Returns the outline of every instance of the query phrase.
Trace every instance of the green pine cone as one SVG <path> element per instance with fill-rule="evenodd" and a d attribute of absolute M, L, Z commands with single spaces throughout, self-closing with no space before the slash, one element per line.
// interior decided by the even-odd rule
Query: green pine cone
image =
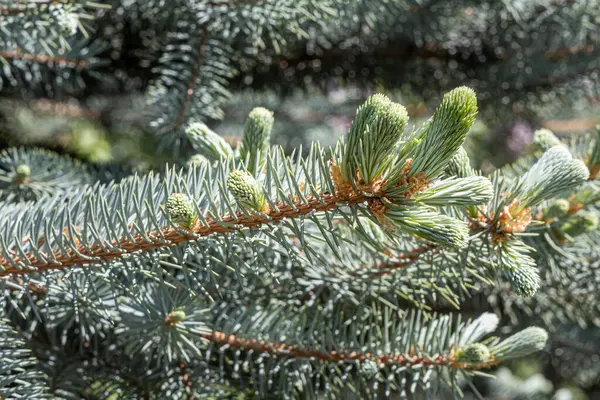
<path fill-rule="evenodd" d="M 168 199 L 166 203 L 166 210 L 171 220 L 183 228 L 190 229 L 194 226 L 197 216 L 191 200 L 187 195 L 180 193 L 173 193 Z"/>
<path fill-rule="evenodd" d="M 481 343 L 473 343 L 466 346 L 460 350 L 455 360 L 460 363 L 466 363 L 472 365 L 476 365 L 483 364 L 489 361 L 490 357 L 490 352 L 487 346 Z"/>
<path fill-rule="evenodd" d="M 274 116 L 272 111 L 262 107 L 255 107 L 249 114 L 245 122 L 243 135 L 239 153 L 242 160 L 248 160 L 248 170 L 255 174 L 255 165 L 258 164 L 259 168 L 262 163 L 269 146 L 270 140 L 270 135 L 274 122 Z"/>
<path fill-rule="evenodd" d="M 478 110 L 476 94 L 472 89 L 464 86 L 455 89 L 445 94 L 440 105 L 435 111 L 433 117 L 425 123 L 420 134 L 423 139 L 418 144 L 414 150 L 414 156 L 410 172 L 411 176 L 423 171 L 430 180 L 439 176 L 446 168 L 451 159 L 459 150 L 463 144 L 469 131 L 474 123 Z"/>
<path fill-rule="evenodd" d="M 234 170 L 230 174 L 227 181 L 227 188 L 230 190 L 238 204 L 243 207 L 257 211 L 264 212 L 268 211 L 268 206 L 263 193 L 262 188 L 260 185 L 252 175 L 245 171 Z"/>
<path fill-rule="evenodd" d="M 376 94 L 369 97 L 359 108 L 349 130 L 343 157 L 343 175 L 348 180 L 357 180 L 357 171 L 364 184 L 372 183 L 381 176 L 392 163 L 390 158 L 408 123 L 409 118 L 405 107 L 398 103 L 393 102 L 386 96 L 382 94 Z"/>
<path fill-rule="evenodd" d="M 23 164 L 16 166 L 16 170 L 15 181 L 21 183 L 22 183 L 26 182 L 29 178 L 31 174 L 31 169 L 29 165 Z"/>
<path fill-rule="evenodd" d="M 186 316 L 185 312 L 181 310 L 176 310 L 169 313 L 166 319 L 167 323 L 174 325 L 181 321 L 185 320 Z"/>

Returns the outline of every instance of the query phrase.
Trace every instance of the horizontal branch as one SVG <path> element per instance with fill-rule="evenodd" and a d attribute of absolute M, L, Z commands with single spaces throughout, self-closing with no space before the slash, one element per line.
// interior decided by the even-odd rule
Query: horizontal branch
<path fill-rule="evenodd" d="M 202 338 L 218 345 L 226 345 L 232 348 L 253 351 L 260 353 L 266 353 L 277 357 L 314 359 L 327 362 L 355 361 L 362 362 L 370 360 L 382 365 L 413 366 L 448 366 L 454 368 L 466 368 L 465 364 L 456 362 L 455 352 L 453 348 L 448 354 L 441 354 L 430 357 L 415 353 L 401 354 L 389 354 L 363 353 L 354 351 L 342 352 L 333 350 L 327 351 L 287 344 L 283 342 L 271 342 L 263 340 L 242 338 L 235 335 L 216 331 L 200 334 Z M 498 363 L 493 359 L 488 362 L 477 365 L 469 365 L 468 369 L 479 369 L 488 368 Z"/>
<path fill-rule="evenodd" d="M 123 255 L 173 246 L 180 243 L 192 241 L 204 236 L 234 232 L 246 228 L 257 227 L 270 224 L 284 219 L 301 217 L 316 211 L 325 211 L 332 210 L 342 205 L 360 204 L 367 199 L 363 194 L 355 194 L 346 196 L 323 194 L 318 197 L 309 197 L 306 203 L 301 201 L 292 202 L 294 208 L 288 204 L 275 203 L 279 211 L 271 210 L 263 216 L 249 216 L 239 211 L 233 216 L 225 216 L 219 221 L 212 218 L 206 218 L 207 224 L 198 223 L 188 232 L 175 228 L 163 228 L 158 232 L 147 232 L 145 237 L 138 234 L 127 237 L 109 243 L 97 243 L 88 247 L 78 244 L 75 250 L 70 249 L 65 253 L 57 252 L 51 256 L 41 253 L 46 260 L 37 258 L 34 254 L 26 254 L 26 260 L 16 255 L 9 260 L 0 257 L 0 277 L 12 274 L 29 274 L 44 271 L 62 269 L 82 265 L 92 265 L 119 258 Z M 27 264 L 30 268 L 19 268 L 18 264 Z M 114 247 L 119 250 L 109 250 Z"/>
<path fill-rule="evenodd" d="M 71 67 L 83 69 L 89 67 L 89 61 L 81 59 L 65 58 L 67 57 L 45 55 L 43 54 L 25 53 L 19 50 L 14 51 L 8 51 L 0 52 L 0 58 L 8 59 L 23 60 L 31 61 L 46 64 L 54 63 L 60 65 L 67 65 Z"/>
<path fill-rule="evenodd" d="M 48 1 L 43 1 L 23 3 L 18 2 L 11 4 L 12 8 L 0 8 L 0 16 L 5 15 L 18 15 L 27 13 L 40 8 L 58 4 L 61 3 L 61 0 L 46 0 Z"/>

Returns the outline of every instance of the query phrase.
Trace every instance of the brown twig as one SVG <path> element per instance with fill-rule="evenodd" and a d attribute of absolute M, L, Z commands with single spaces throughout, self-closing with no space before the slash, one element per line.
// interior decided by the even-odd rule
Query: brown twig
<path fill-rule="evenodd" d="M 23 14 L 30 11 L 49 6 L 61 3 L 61 0 L 48 0 L 48 1 L 29 3 L 13 3 L 11 6 L 15 8 L 0 8 L 0 16 L 5 15 L 18 15 Z"/>
<path fill-rule="evenodd" d="M 363 362 L 367 360 L 371 360 L 381 365 L 416 366 L 448 366 L 454 368 L 465 368 L 464 364 L 456 362 L 455 351 L 451 350 L 448 354 L 440 354 L 428 357 L 413 351 L 406 354 L 389 354 L 363 353 L 355 351 L 344 352 L 333 350 L 327 351 L 292 345 L 282 342 L 271 342 L 263 340 L 242 338 L 235 335 L 216 331 L 199 335 L 206 340 L 218 345 L 226 345 L 231 348 L 255 351 L 262 354 L 266 353 L 277 357 L 314 359 L 328 362 L 355 361 Z M 478 365 L 470 365 L 469 369 L 477 369 L 488 368 L 498 363 L 492 359 L 488 362 Z"/>
<path fill-rule="evenodd" d="M 89 61 L 81 59 L 75 59 L 58 56 L 53 56 L 41 54 L 25 53 L 20 50 L 16 50 L 14 51 L 6 51 L 0 52 L 0 58 L 22 60 L 32 61 L 47 64 L 51 63 L 61 65 L 67 65 L 71 67 L 83 69 L 89 67 Z"/>
<path fill-rule="evenodd" d="M 363 203 L 367 198 L 362 194 L 344 195 L 322 194 L 320 198 L 310 197 L 306 203 L 299 201 L 293 202 L 294 207 L 287 204 L 276 204 L 279 211 L 272 210 L 265 216 L 247 216 L 240 212 L 233 216 L 226 216 L 222 218 L 223 224 L 214 219 L 207 218 L 207 225 L 198 223 L 190 230 L 188 234 L 180 229 L 172 228 L 163 228 L 158 232 L 147 232 L 145 237 L 139 235 L 126 236 L 110 243 L 99 243 L 86 247 L 78 244 L 74 250 L 70 249 L 63 253 L 56 250 L 52 256 L 44 255 L 48 260 L 40 259 L 31 253 L 24 258 L 14 255 L 8 260 L 0 257 L 0 265 L 3 269 L 0 273 L 0 277 L 12 274 L 19 275 L 83 265 L 92 265 L 119 258 L 124 255 L 142 251 L 149 251 L 159 248 L 168 247 L 181 243 L 195 240 L 199 237 L 238 231 L 244 228 L 256 227 L 273 223 L 284 219 L 300 217 L 316 211 L 327 211 L 337 208 L 340 203 L 346 205 Z M 24 264 L 30 267 L 25 269 L 18 268 L 18 264 Z"/>

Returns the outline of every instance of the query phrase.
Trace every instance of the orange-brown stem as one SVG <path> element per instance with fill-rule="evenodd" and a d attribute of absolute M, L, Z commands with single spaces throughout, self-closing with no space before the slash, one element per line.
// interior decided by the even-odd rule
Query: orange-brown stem
<path fill-rule="evenodd" d="M 11 5 L 14 8 L 0 8 L 0 15 L 18 15 L 26 13 L 39 8 L 43 6 L 48 6 L 61 3 L 61 0 L 47 0 L 47 1 L 27 3 L 16 2 Z"/>
<path fill-rule="evenodd" d="M 344 205 L 358 204 L 364 202 L 367 198 L 362 194 L 355 194 L 348 196 L 342 196 L 330 194 L 322 194 L 320 198 L 310 197 L 306 203 L 299 201 L 293 202 L 294 207 L 287 204 L 277 204 L 279 212 L 272 210 L 265 216 L 248 216 L 239 212 L 232 216 L 223 217 L 222 221 L 233 225 L 224 226 L 214 219 L 207 219 L 207 225 L 197 224 L 186 234 L 181 229 L 171 228 L 162 228 L 160 232 L 147 232 L 146 236 L 149 240 L 140 235 L 132 235 L 132 239 L 126 236 L 116 241 L 112 241 L 109 246 L 99 243 L 86 247 L 78 244 L 75 251 L 70 249 L 66 252 L 55 252 L 52 257 L 48 257 L 52 262 L 39 259 L 33 254 L 27 254 L 25 259 L 14 254 L 9 260 L 0 257 L 0 265 L 3 269 L 0 273 L 0 277 L 12 274 L 26 274 L 83 265 L 92 265 L 119 258 L 124 255 L 142 251 L 149 251 L 159 248 L 168 247 L 181 243 L 194 240 L 199 236 L 234 232 L 242 229 L 267 225 L 284 219 L 300 217 L 315 211 L 327 211 L 337 208 L 340 203 Z M 22 263 L 34 268 L 21 269 L 12 264 L 18 264 Z M 112 250 L 106 247 L 116 248 L 119 250 Z"/>
<path fill-rule="evenodd" d="M 25 53 L 19 50 L 14 51 L 8 51 L 0 52 L 0 57 L 7 59 L 11 59 L 33 61 L 45 64 L 51 63 L 61 65 L 67 65 L 71 67 L 83 69 L 88 67 L 89 63 L 87 60 L 79 59 L 74 59 L 58 56 L 53 56 L 41 54 Z"/>
<path fill-rule="evenodd" d="M 417 366 L 448 366 L 454 368 L 465 368 L 464 364 L 455 363 L 455 352 L 451 351 L 447 354 L 440 354 L 429 357 L 413 352 L 406 354 L 390 354 L 364 353 L 353 351 L 344 352 L 335 350 L 327 351 L 292 345 L 282 342 L 272 342 L 253 338 L 249 339 L 217 331 L 209 333 L 199 334 L 202 338 L 218 345 L 226 345 L 231 348 L 254 351 L 258 353 L 266 353 L 278 357 L 315 359 L 328 362 L 353 361 L 363 362 L 369 359 L 382 365 Z M 490 367 L 496 364 L 495 360 L 480 365 L 469 366 L 470 369 L 478 369 Z"/>

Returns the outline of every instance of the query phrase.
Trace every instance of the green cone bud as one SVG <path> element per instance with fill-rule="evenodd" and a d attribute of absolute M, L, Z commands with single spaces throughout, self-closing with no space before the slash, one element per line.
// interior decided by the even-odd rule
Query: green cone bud
<path fill-rule="evenodd" d="M 466 346 L 458 352 L 456 359 L 457 362 L 462 363 L 466 363 L 470 365 L 477 365 L 487 363 L 490 359 L 490 352 L 487 346 L 481 343 L 473 343 Z"/>
<path fill-rule="evenodd" d="M 467 134 L 474 123 L 478 111 L 476 94 L 472 89 L 463 86 L 455 89 L 445 94 L 440 105 L 436 110 L 433 116 L 426 124 L 422 133 L 423 139 L 416 147 L 410 172 L 411 176 L 424 170 L 427 177 L 431 180 L 439 176 L 445 169 L 452 158 L 459 150 L 463 144 Z"/>
<path fill-rule="evenodd" d="M 555 218 L 561 218 L 567 214 L 569 210 L 570 206 L 569 200 L 563 199 L 557 199 L 550 204 L 544 211 L 544 219 L 549 220 Z"/>
<path fill-rule="evenodd" d="M 261 212 L 266 212 L 268 208 L 262 189 L 262 188 L 252 175 L 245 171 L 234 170 L 230 174 L 227 181 L 227 187 L 231 192 L 239 205 L 246 208 Z"/>
<path fill-rule="evenodd" d="M 22 183 L 26 182 L 29 178 L 31 174 L 31 170 L 29 166 L 30 165 L 22 164 L 16 167 L 16 171 L 15 180 L 17 182 Z"/>
<path fill-rule="evenodd" d="M 385 210 L 384 216 L 397 228 L 408 233 L 440 245 L 445 247 L 458 248 L 466 247 L 469 236 L 469 230 L 465 223 L 459 220 L 440 213 L 435 209 L 431 207 L 420 205 L 408 205 L 406 206 L 392 206 Z"/>
<path fill-rule="evenodd" d="M 170 312 L 166 318 L 165 321 L 166 324 L 172 326 L 186 319 L 186 314 L 184 311 L 180 310 L 176 310 L 171 312 Z"/>
<path fill-rule="evenodd" d="M 175 223 L 184 228 L 188 229 L 192 228 L 197 218 L 196 213 L 191 200 L 187 195 L 180 193 L 173 193 L 168 199 L 166 203 L 166 210 L 171 220 Z"/>
<path fill-rule="evenodd" d="M 198 122 L 189 125 L 186 129 L 186 134 L 194 150 L 211 159 L 217 160 L 221 158 L 226 158 L 233 155 L 233 151 L 230 145 L 219 135 L 208 128 L 204 123 Z"/>
<path fill-rule="evenodd" d="M 548 334 L 544 329 L 537 327 L 529 327 L 513 335 L 501 342 L 497 344 L 490 349 L 495 359 L 501 361 L 513 358 L 522 357 L 541 350 L 544 348 L 548 338 Z"/>
<path fill-rule="evenodd" d="M 264 158 L 269 146 L 269 138 L 274 122 L 273 112 L 263 107 L 257 107 L 250 112 L 246 120 L 244 127 L 244 131 L 240 148 L 240 156 L 242 160 L 248 159 L 248 171 L 255 174 L 255 165 L 261 166 Z"/>
<path fill-rule="evenodd" d="M 391 164 L 390 156 L 407 126 L 409 118 L 406 110 L 402 105 L 393 102 L 386 96 L 382 94 L 375 94 L 367 99 L 364 104 L 360 106 L 349 130 L 343 157 L 343 167 L 342 171 L 346 179 L 350 181 L 357 181 L 356 171 L 358 170 L 363 183 L 368 184 L 372 183 L 382 175 Z"/>
<path fill-rule="evenodd" d="M 583 210 L 578 213 L 570 217 L 559 228 L 562 233 L 569 236 L 573 238 L 583 234 L 591 232 L 597 229 L 599 224 L 599 219 L 597 214 L 590 211 L 585 211 Z"/>
<path fill-rule="evenodd" d="M 555 136 L 553 132 L 547 129 L 540 129 L 534 132 L 533 142 L 537 150 L 545 151 L 552 147 L 557 146 L 563 145 L 563 143 Z"/>

